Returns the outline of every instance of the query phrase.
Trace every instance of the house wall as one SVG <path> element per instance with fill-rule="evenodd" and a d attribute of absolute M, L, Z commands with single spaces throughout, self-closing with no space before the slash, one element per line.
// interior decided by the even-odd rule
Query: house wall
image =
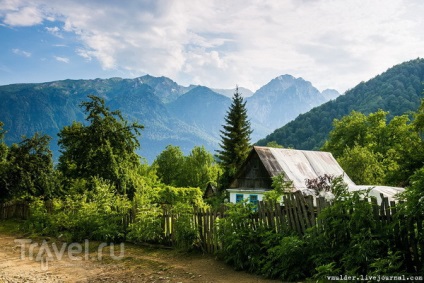
<path fill-rule="evenodd" d="M 237 188 L 252 189 L 261 188 L 271 189 L 272 180 L 269 175 L 257 154 L 250 157 L 241 169 L 236 179 L 231 183 L 230 188 Z"/>
<path fill-rule="evenodd" d="M 249 200 L 251 195 L 256 195 L 257 197 L 257 201 L 262 201 L 263 197 L 263 191 L 259 192 L 258 191 L 254 191 L 238 190 L 239 191 L 232 190 L 230 193 L 230 197 L 229 201 L 232 203 L 236 203 L 237 197 L 237 195 L 243 195 L 243 199 L 245 199 Z"/>

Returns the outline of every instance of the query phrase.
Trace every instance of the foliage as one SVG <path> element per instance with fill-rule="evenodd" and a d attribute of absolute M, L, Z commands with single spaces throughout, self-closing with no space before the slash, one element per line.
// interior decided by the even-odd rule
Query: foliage
<path fill-rule="evenodd" d="M 221 188 L 226 188 L 238 169 L 247 157 L 250 150 L 250 135 L 252 131 L 250 127 L 250 122 L 248 119 L 246 107 L 246 103 L 241 95 L 238 91 L 238 87 L 237 87 L 232 99 L 232 103 L 225 118 L 225 125 L 223 125 L 223 130 L 221 130 L 221 141 L 220 145 L 221 149 L 217 151 L 217 156 L 224 171 L 222 178 Z"/>
<path fill-rule="evenodd" d="M 271 141 L 269 142 L 265 145 L 266 147 L 279 148 L 284 148 L 283 146 L 279 144 L 275 141 Z"/>
<path fill-rule="evenodd" d="M 157 169 L 157 174 L 160 179 L 164 184 L 173 186 L 172 185 L 176 186 L 181 183 L 181 174 L 183 169 L 184 159 L 184 155 L 180 148 L 181 147 L 176 146 L 168 145 L 165 150 L 160 153 L 155 160 L 153 164 Z"/>
<path fill-rule="evenodd" d="M 274 246 L 268 246 L 267 255 L 264 260 L 264 264 L 262 270 L 263 275 L 269 278 L 277 278 L 286 281 L 294 281 L 303 279 L 308 276 L 309 269 L 309 265 L 307 261 L 308 257 L 309 257 L 306 245 L 303 239 L 298 236 L 287 236 L 282 238 L 278 244 Z"/>
<path fill-rule="evenodd" d="M 194 224 L 192 220 L 194 211 L 193 206 L 183 202 L 179 203 L 172 207 L 171 213 L 174 215 L 178 215 L 174 223 L 175 227 L 174 243 L 176 248 L 187 251 L 199 246 L 199 237 L 197 229 Z"/>
<path fill-rule="evenodd" d="M 367 116 L 355 111 L 339 120 L 334 120 L 334 128 L 331 132 L 328 140 L 323 147 L 323 150 L 332 152 L 346 172 L 351 177 L 354 182 L 361 184 L 368 184 L 402 186 L 408 184 L 408 179 L 417 168 L 421 167 L 424 159 L 424 143 L 414 128 L 407 115 L 395 116 L 388 124 L 386 120 L 388 113 L 380 110 Z"/>
<path fill-rule="evenodd" d="M 393 252 L 389 250 L 387 255 L 384 256 L 380 258 L 377 258 L 374 262 L 370 264 L 370 271 L 371 269 L 370 275 L 379 275 L 384 274 L 397 275 L 401 275 L 402 273 L 402 266 L 403 264 L 400 252 L 399 251 L 395 252 Z"/>
<path fill-rule="evenodd" d="M 293 189 L 293 182 L 291 181 L 287 181 L 286 177 L 284 173 L 282 173 L 272 177 L 272 187 L 273 189 L 264 193 L 263 197 L 264 201 L 276 202 L 280 202 L 283 195 L 292 191 Z"/>
<path fill-rule="evenodd" d="M 233 266 L 236 270 L 240 270 L 244 269 L 248 270 L 253 268 L 254 264 L 252 256 L 259 254 L 261 249 L 260 244 L 257 240 L 258 235 L 251 226 L 250 218 L 254 210 L 254 206 L 245 200 L 245 201 L 234 204 L 227 204 L 228 208 L 225 218 L 219 219 L 218 223 L 219 231 L 219 238 L 222 244 L 222 249 L 218 251 L 219 256 L 223 258 L 225 262 Z"/>
<path fill-rule="evenodd" d="M 202 192 L 197 188 L 177 188 L 160 184 L 155 187 L 143 186 L 138 187 L 133 200 L 133 206 L 136 210 L 136 217 L 134 222 L 130 224 L 129 228 L 128 239 L 134 242 L 165 243 L 163 227 L 163 214 L 165 210 L 169 213 L 178 216 L 173 224 L 175 227 L 174 243 L 179 249 L 188 250 L 197 245 L 198 234 L 191 220 L 194 207 L 207 207 L 203 201 L 202 196 Z"/>
<path fill-rule="evenodd" d="M 55 193 L 55 176 L 53 168 L 52 154 L 49 148 L 50 137 L 36 133 L 33 137 L 29 138 L 23 137 L 23 140 L 18 144 L 14 144 L 8 148 L 0 143 L 0 166 L 0 195 L 1 199 L 22 198 L 32 196 L 43 196 L 50 199 Z"/>
<path fill-rule="evenodd" d="M 314 179 L 307 179 L 305 182 L 307 190 L 308 189 L 310 189 L 314 191 L 316 196 L 318 196 L 322 193 L 324 193 L 331 192 L 333 179 L 334 179 L 334 176 L 326 174 L 323 175 L 318 177 Z"/>
<path fill-rule="evenodd" d="M 197 207 L 204 207 L 205 205 L 203 201 L 202 195 L 203 195 L 202 191 L 198 188 L 177 188 L 170 186 L 164 186 L 162 187 L 156 188 L 157 192 L 156 198 L 152 200 L 155 203 L 171 205 L 175 205 L 179 203 L 189 204 L 189 205 Z"/>
<path fill-rule="evenodd" d="M 128 240 L 141 243 L 145 242 L 158 243 L 162 243 L 164 239 L 161 217 L 163 214 L 163 209 L 159 205 L 155 204 L 147 204 L 142 207 L 138 208 L 135 220 L 129 227 Z"/>
<path fill-rule="evenodd" d="M 217 186 L 217 181 L 220 174 L 221 170 L 219 166 L 216 162 L 212 154 L 207 151 L 203 146 L 195 146 L 192 150 L 188 156 L 185 159 L 182 175 L 182 183 L 180 183 L 180 187 L 198 187 L 204 190 L 209 182 L 213 184 Z"/>
<path fill-rule="evenodd" d="M 400 195 L 400 199 L 404 201 L 403 205 L 400 206 L 400 211 L 399 213 L 405 216 L 410 217 L 416 217 L 420 218 L 424 213 L 424 166 L 415 172 L 411 177 L 410 186 L 406 188 L 404 192 Z"/>
<path fill-rule="evenodd" d="M 123 218 L 127 213 L 130 207 L 130 203 L 126 197 L 118 195 L 109 181 L 93 178 L 91 181 L 92 191 L 86 191 L 82 194 L 69 195 L 63 199 L 53 199 L 52 204 L 51 211 L 48 212 L 44 201 L 39 198 L 34 198 L 31 204 L 31 209 L 32 213 L 30 218 L 27 222 L 27 230 L 39 233 L 43 235 L 65 236 L 66 240 L 79 241 L 86 239 L 109 241 L 113 241 L 122 240 L 125 236 L 126 232 L 123 223 Z M 77 186 L 82 184 L 75 182 Z"/>
<path fill-rule="evenodd" d="M 65 177 L 70 179 L 98 177 L 111 181 L 116 187 L 121 194 L 127 194 L 132 198 L 135 188 L 133 182 L 130 177 L 130 172 L 136 170 L 140 163 L 140 158 L 134 151 L 140 146 L 137 137 L 139 131 L 144 127 L 137 123 L 128 124 L 119 111 L 111 111 L 105 106 L 105 102 L 102 98 L 90 95 L 90 101 L 82 102 L 81 106 L 86 114 L 87 125 L 75 122 L 70 126 L 64 127 L 59 134 L 59 143 L 62 154 L 59 159 L 58 169 L 62 172 Z"/>
<path fill-rule="evenodd" d="M 369 215 L 373 215 L 372 203 L 363 200 L 368 196 L 368 191 L 361 191 L 349 192 L 341 177 L 338 177 L 333 180 L 331 190 L 335 197 L 332 205 L 325 208 L 318 216 L 318 225 L 311 228 L 306 236 L 306 240 L 311 253 L 311 258 L 318 272 L 324 272 L 323 266 L 331 266 L 336 269 L 340 269 L 343 274 L 366 274 L 370 272 L 370 264 L 387 253 L 385 246 L 386 237 L 385 230 L 378 226 L 376 221 Z M 330 265 L 335 262 L 336 266 Z"/>
<path fill-rule="evenodd" d="M 157 173 L 162 182 L 168 185 L 182 187 L 198 187 L 204 190 L 209 182 L 216 184 L 216 182 L 220 173 L 220 169 L 212 154 L 207 151 L 203 146 L 199 147 L 199 146 L 194 147 L 188 156 L 185 156 L 178 146 L 169 145 L 156 159 L 153 164 L 157 169 Z"/>

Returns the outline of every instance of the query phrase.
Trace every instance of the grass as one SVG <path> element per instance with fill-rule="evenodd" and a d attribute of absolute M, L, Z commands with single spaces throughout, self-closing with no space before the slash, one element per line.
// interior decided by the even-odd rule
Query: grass
<path fill-rule="evenodd" d="M 0 220 L 0 233 L 3 234 L 8 235 L 15 236 L 18 234 L 23 234 L 22 230 L 21 228 L 24 221 L 23 220 L 9 219 L 7 220 Z"/>

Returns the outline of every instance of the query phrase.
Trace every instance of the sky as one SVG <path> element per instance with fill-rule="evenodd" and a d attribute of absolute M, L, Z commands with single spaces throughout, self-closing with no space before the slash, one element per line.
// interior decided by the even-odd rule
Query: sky
<path fill-rule="evenodd" d="M 181 85 L 199 84 L 213 88 L 233 88 L 238 85 L 255 91 L 277 76 L 288 74 L 308 80 L 321 91 L 328 88 L 343 92 L 352 88 L 362 81 L 366 81 L 399 63 L 424 56 L 424 1 L 420 0 L 89 0 L 0 0 L 0 85 L 19 83 L 45 82 L 66 79 L 88 79 L 118 77 L 133 78 L 149 74 L 153 76 L 166 76 Z"/>

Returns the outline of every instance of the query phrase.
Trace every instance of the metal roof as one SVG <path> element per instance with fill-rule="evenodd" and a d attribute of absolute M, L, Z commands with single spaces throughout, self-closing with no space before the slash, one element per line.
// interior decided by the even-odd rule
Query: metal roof
<path fill-rule="evenodd" d="M 327 152 L 317 151 L 298 150 L 281 148 L 276 148 L 257 146 L 253 146 L 266 169 L 271 177 L 284 173 L 287 180 L 293 181 L 294 189 L 298 190 L 307 191 L 305 180 L 309 179 L 313 179 L 324 175 L 343 176 L 343 180 L 348 186 L 349 191 L 364 190 L 372 188 L 369 195 L 374 196 L 381 202 L 380 193 L 389 198 L 389 201 L 395 200 L 395 195 L 405 190 L 403 188 L 384 186 L 362 185 L 356 185 L 343 170 L 331 153 Z"/>
<path fill-rule="evenodd" d="M 376 197 L 379 203 L 381 202 L 381 195 L 379 194 L 383 194 L 383 196 L 387 197 L 389 201 L 397 201 L 396 195 L 405 190 L 403 188 L 386 186 L 382 186 L 362 185 L 359 185 L 355 186 L 349 186 L 349 191 L 366 190 L 371 188 L 371 190 L 368 196 L 372 196 Z"/>
<path fill-rule="evenodd" d="M 355 184 L 343 170 L 330 152 L 312 151 L 265 147 L 255 146 L 254 149 L 258 154 L 267 171 L 271 177 L 278 175 L 284 172 L 286 179 L 292 181 L 294 188 L 299 190 L 306 189 L 305 181 L 308 179 L 314 179 L 325 174 L 336 176 L 343 176 L 344 182 L 350 186 L 355 186 Z"/>

